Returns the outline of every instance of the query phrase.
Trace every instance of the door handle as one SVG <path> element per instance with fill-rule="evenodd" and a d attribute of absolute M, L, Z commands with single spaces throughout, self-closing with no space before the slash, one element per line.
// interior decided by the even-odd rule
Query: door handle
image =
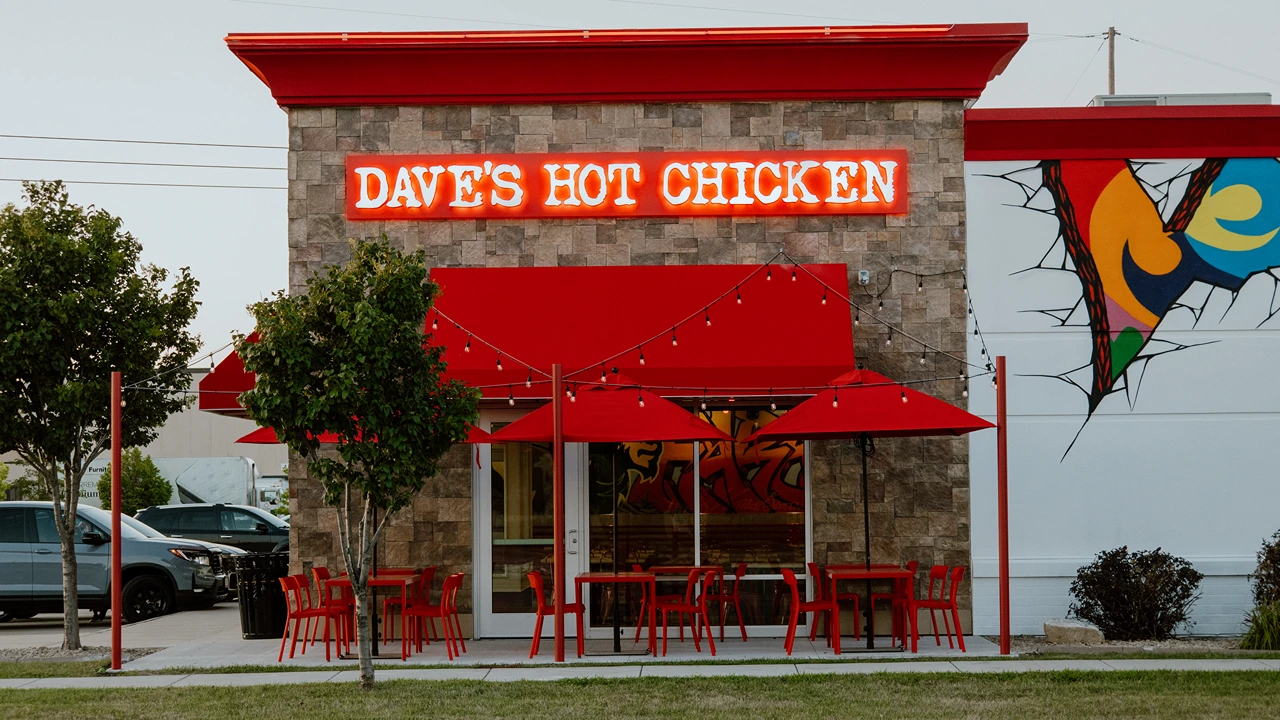
<path fill-rule="evenodd" d="M 170 537 L 177 538 L 182 538 L 183 536 L 184 535 L 176 534 L 171 534 Z"/>
<path fill-rule="evenodd" d="M 46 555 L 48 554 L 52 554 L 52 550 L 41 548 L 36 550 L 36 554 Z"/>
<path fill-rule="evenodd" d="M 223 539 L 231 539 L 234 537 L 231 535 L 221 535 L 220 538 Z"/>
<path fill-rule="evenodd" d="M 566 549 L 566 554 L 577 554 L 578 551 L 576 547 L 578 542 L 577 535 L 577 529 L 571 529 L 567 531 L 567 540 L 569 545 Z"/>

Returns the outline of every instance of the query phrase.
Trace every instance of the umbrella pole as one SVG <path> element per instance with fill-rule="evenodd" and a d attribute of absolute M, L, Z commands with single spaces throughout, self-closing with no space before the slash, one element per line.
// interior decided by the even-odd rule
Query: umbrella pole
<path fill-rule="evenodd" d="M 869 514 L 868 465 L 868 458 L 869 452 L 874 452 L 871 445 L 871 439 L 869 435 L 864 434 L 859 437 L 859 445 L 861 452 L 862 474 L 862 488 L 864 515 L 864 534 L 865 566 L 868 572 L 871 571 Z M 874 607 L 872 601 L 872 586 L 871 579 L 866 580 L 866 592 L 867 602 L 866 606 L 867 620 L 867 649 L 874 649 Z"/>
<path fill-rule="evenodd" d="M 615 446 L 611 459 L 613 530 L 613 539 L 612 554 L 613 564 L 612 571 L 616 575 L 618 571 L 618 511 L 616 465 L 616 459 L 619 446 Z M 613 618 L 614 653 L 621 653 L 620 630 L 620 617 L 619 613 L 620 601 L 617 583 L 614 587 Z"/>
<path fill-rule="evenodd" d="M 566 580 L 564 450 L 562 416 L 564 390 L 560 363 L 552 365 L 553 443 L 553 548 L 554 561 L 553 570 L 554 608 L 554 661 L 562 664 L 565 660 L 565 630 L 564 623 Z"/>

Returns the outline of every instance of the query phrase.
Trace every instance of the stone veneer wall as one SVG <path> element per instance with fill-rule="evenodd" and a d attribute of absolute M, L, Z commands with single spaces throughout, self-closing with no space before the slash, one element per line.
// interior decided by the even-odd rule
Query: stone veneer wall
<path fill-rule="evenodd" d="M 328 264 L 349 260 L 349 238 L 386 238 L 404 251 L 425 250 L 430 266 L 498 267 L 567 265 L 754 264 L 767 260 L 781 247 L 800 262 L 846 263 L 857 299 L 856 270 L 871 269 L 873 292 L 885 286 L 894 267 L 923 272 L 958 269 L 965 260 L 962 103 L 958 101 L 908 101 L 900 102 L 817 102 L 305 108 L 289 110 L 289 292 L 304 291 L 306 279 Z M 347 153 L 519 153 L 675 150 L 788 150 L 904 148 L 909 152 L 909 214 L 902 216 L 839 216 L 744 218 L 682 218 L 348 222 L 344 216 L 344 163 Z M 882 440 L 871 463 L 870 491 L 874 559 L 970 565 L 968 452 L 964 439 Z M 473 571 L 470 453 L 461 447 L 450 456 L 447 470 L 430 482 L 411 510 L 396 518 L 382 545 L 380 561 L 396 565 L 440 564 L 436 587 L 446 573 Z M 851 442 L 816 442 L 811 452 L 814 558 L 818 563 L 857 562 L 863 558 L 859 453 Z M 962 358 L 965 351 L 965 300 L 960 277 L 934 278 L 917 294 L 913 277 L 899 275 L 883 295 L 884 319 Z M 297 458 L 290 468 L 295 569 L 320 563 L 340 567 L 335 516 Z M 868 368 L 901 379 L 961 374 L 958 362 L 932 356 L 920 366 L 920 349 L 900 336 L 886 349 L 884 329 L 864 320 L 854 333 L 858 360 Z M 951 402 L 961 402 L 959 383 L 945 382 L 925 389 Z M 469 609 L 469 581 L 459 604 Z M 967 607 L 970 595 L 966 578 L 961 602 Z"/>

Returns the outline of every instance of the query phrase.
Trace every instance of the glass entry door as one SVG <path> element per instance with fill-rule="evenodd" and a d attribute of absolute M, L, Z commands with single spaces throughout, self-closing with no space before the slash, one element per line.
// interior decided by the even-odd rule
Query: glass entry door
<path fill-rule="evenodd" d="M 507 443 L 480 446 L 475 499 L 477 527 L 476 587 L 477 637 L 530 637 L 535 623 L 536 596 L 527 576 L 532 570 L 542 573 L 548 603 L 552 602 L 553 582 L 553 459 L 550 443 Z M 566 602 L 574 602 L 573 577 L 583 570 L 580 533 L 582 456 L 586 446 L 566 443 L 565 462 L 566 496 Z M 544 622 L 543 637 L 553 636 L 554 624 L 550 619 Z M 566 633 L 575 635 L 574 622 L 566 622 Z M 498 430 L 505 422 L 493 421 L 489 430 Z"/>

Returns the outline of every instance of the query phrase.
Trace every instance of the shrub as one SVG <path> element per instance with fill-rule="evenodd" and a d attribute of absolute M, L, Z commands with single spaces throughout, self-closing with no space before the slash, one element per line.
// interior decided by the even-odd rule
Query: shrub
<path fill-rule="evenodd" d="M 1241 649 L 1268 650 L 1280 650 L 1280 601 L 1256 607 L 1251 611 L 1246 619 L 1248 630 L 1241 639 L 1240 645 Z"/>
<path fill-rule="evenodd" d="M 173 489 L 171 485 L 161 474 L 149 455 L 144 457 L 138 448 L 131 448 L 123 451 L 121 466 L 121 513 L 132 515 L 141 509 L 154 505 L 167 504 L 172 497 Z M 97 483 L 102 510 L 111 510 L 111 467 L 109 462 L 106 469 Z"/>
<path fill-rule="evenodd" d="M 1258 563 L 1254 573 L 1249 576 L 1253 586 L 1254 604 L 1259 607 L 1276 603 L 1280 603 L 1280 530 L 1272 536 L 1270 541 L 1264 540 L 1261 550 L 1257 554 Z"/>
<path fill-rule="evenodd" d="M 1171 637 L 1178 625 L 1189 624 L 1188 616 L 1191 607 L 1199 596 L 1197 590 L 1203 576 L 1184 559 L 1173 556 L 1160 550 L 1129 552 L 1126 546 L 1099 553 L 1092 564 L 1081 568 L 1071 586 L 1072 602 L 1070 613 L 1076 617 L 1096 624 L 1108 639 L 1119 640 L 1165 639 Z"/>

